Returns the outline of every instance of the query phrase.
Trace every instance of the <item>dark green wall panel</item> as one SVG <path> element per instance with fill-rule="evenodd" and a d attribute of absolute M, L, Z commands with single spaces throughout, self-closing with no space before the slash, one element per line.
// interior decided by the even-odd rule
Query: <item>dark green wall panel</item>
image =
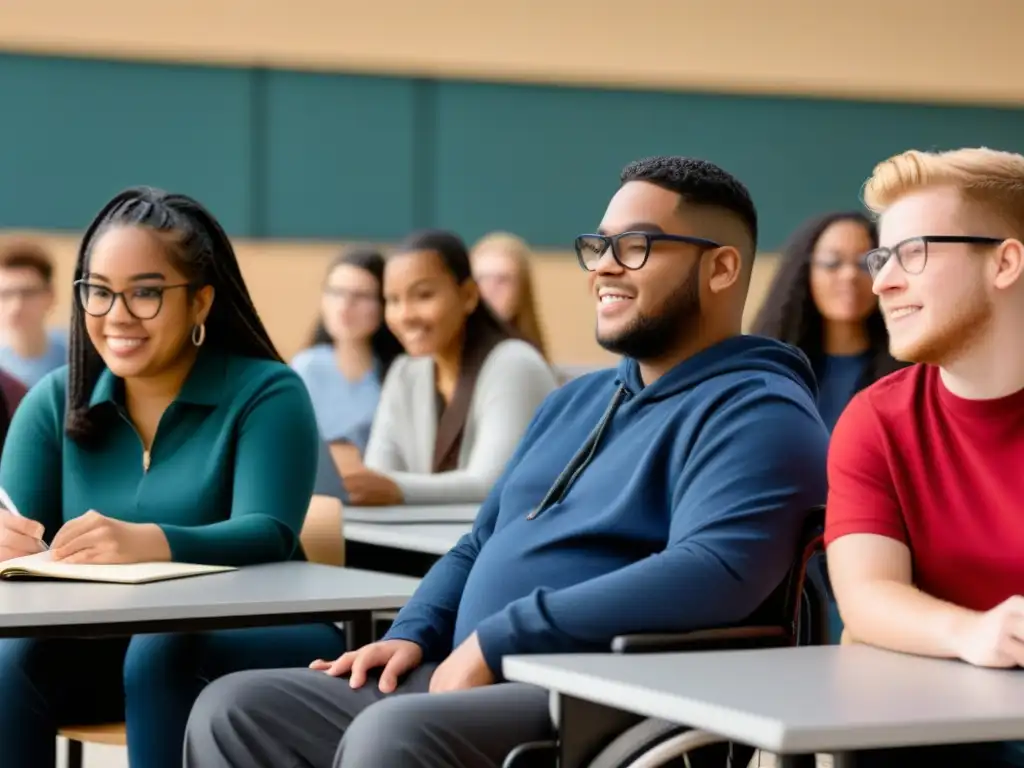
<path fill-rule="evenodd" d="M 470 240 L 495 227 L 517 231 L 537 245 L 566 247 L 577 232 L 595 227 L 625 163 L 639 156 L 664 153 L 697 155 L 720 163 L 750 185 L 762 217 L 762 248 L 775 249 L 802 218 L 826 209 L 857 206 L 860 187 L 876 161 L 910 146 L 929 150 L 981 144 L 1024 152 L 1024 110 L 968 108 L 490 84 L 259 70 L 173 66 L 0 55 L 0 227 L 81 228 L 109 196 L 128 184 L 149 183 L 193 194 L 207 204 L 234 234 L 262 237 L 396 239 L 415 226 L 441 226 L 455 229 Z"/>
<path fill-rule="evenodd" d="M 0 227 L 30 227 L 72 229 L 84 227 L 109 198 L 128 185 L 147 184 L 192 194 L 207 204 L 234 234 L 250 231 L 251 146 L 250 75 L 246 70 L 150 65 L 0 55 Z"/>
<path fill-rule="evenodd" d="M 803 217 L 832 208 L 857 206 L 860 187 L 876 162 L 908 147 L 927 149 L 981 144 L 1024 152 L 1024 110 L 966 109 L 799 99 L 779 99 L 441 82 L 438 88 L 436 207 L 438 221 L 473 238 L 494 227 L 510 228 L 534 242 L 567 246 L 578 231 L 595 228 L 616 185 L 621 168 L 632 159 L 654 154 L 685 154 L 706 158 L 722 165 L 749 185 L 761 215 L 761 247 L 776 248 Z"/>
<path fill-rule="evenodd" d="M 416 82 L 405 79 L 355 77 L 271 71 L 266 74 L 265 104 L 266 112 L 265 134 L 260 138 L 266 145 L 265 206 L 265 228 L 260 234 L 276 237 L 353 238 L 386 239 L 415 227 L 416 109 Z"/>

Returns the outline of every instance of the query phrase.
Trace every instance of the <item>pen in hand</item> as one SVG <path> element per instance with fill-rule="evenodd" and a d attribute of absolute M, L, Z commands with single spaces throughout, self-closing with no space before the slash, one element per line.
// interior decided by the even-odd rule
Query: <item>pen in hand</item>
<path fill-rule="evenodd" d="M 24 518 L 14 503 L 4 489 L 0 486 L 0 508 L 4 509 L 19 518 Z M 48 551 L 51 547 L 41 538 L 37 539 L 42 551 Z"/>

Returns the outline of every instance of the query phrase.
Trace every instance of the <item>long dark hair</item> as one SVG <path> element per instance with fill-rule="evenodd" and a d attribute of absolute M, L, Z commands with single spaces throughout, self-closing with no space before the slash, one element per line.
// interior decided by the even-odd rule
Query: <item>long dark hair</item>
<path fill-rule="evenodd" d="M 136 187 L 122 191 L 106 204 L 85 232 L 78 253 L 74 277 L 76 281 L 86 277 L 91 249 L 98 236 L 112 226 L 139 226 L 167 236 L 167 255 L 195 288 L 209 285 L 215 289 L 215 299 L 205 323 L 206 333 L 205 346 L 226 354 L 280 361 L 280 356 L 260 319 L 244 282 L 234 249 L 225 231 L 209 211 L 193 198 L 148 187 Z M 76 294 L 72 309 L 69 353 L 68 404 L 65 426 L 67 435 L 77 441 L 87 441 L 96 435 L 97 427 L 89 408 L 90 397 L 104 364 L 86 332 L 84 314 Z"/>
<path fill-rule="evenodd" d="M 356 267 L 370 273 L 376 279 L 378 300 L 383 309 L 383 276 L 385 259 L 381 253 L 373 249 L 353 248 L 340 254 L 331 262 L 326 273 L 327 278 L 338 267 L 344 265 Z M 383 312 L 379 326 L 370 339 L 372 352 L 379 365 L 381 379 L 386 374 L 395 358 L 403 352 L 402 346 L 383 320 Z M 310 347 L 324 344 L 333 346 L 334 340 L 328 333 L 321 314 L 308 343 Z"/>
<path fill-rule="evenodd" d="M 781 264 L 753 325 L 753 333 L 778 339 L 797 347 L 803 351 L 817 370 L 825 355 L 824 344 L 824 320 L 813 299 L 810 289 L 810 274 L 812 257 L 818 241 L 827 229 L 837 222 L 848 221 L 861 225 L 869 235 L 874 247 L 879 242 L 875 222 L 857 210 L 824 214 L 805 222 L 793 235 L 783 248 Z M 865 320 L 868 338 L 870 359 L 858 386 L 862 388 L 905 365 L 893 359 L 888 350 L 888 336 L 881 313 L 877 306 Z"/>
<path fill-rule="evenodd" d="M 466 318 L 460 368 L 453 397 L 442 415 L 438 426 L 433 465 L 433 472 L 447 471 L 456 468 L 461 438 L 477 378 L 487 356 L 498 343 L 519 336 L 499 318 L 481 297 L 475 308 Z M 463 240 L 453 233 L 442 230 L 422 230 L 410 234 L 397 248 L 395 255 L 418 251 L 435 252 L 458 285 L 473 280 L 469 253 Z"/>

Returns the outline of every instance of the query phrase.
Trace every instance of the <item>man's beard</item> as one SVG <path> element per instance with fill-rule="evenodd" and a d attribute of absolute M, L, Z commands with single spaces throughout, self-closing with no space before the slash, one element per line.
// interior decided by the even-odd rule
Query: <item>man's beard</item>
<path fill-rule="evenodd" d="M 660 311 L 654 315 L 641 314 L 625 329 L 612 337 L 602 337 L 598 331 L 595 338 L 599 345 L 606 350 L 638 360 L 655 360 L 661 358 L 678 345 L 681 339 L 696 333 L 700 312 L 699 275 L 700 265 L 699 259 L 693 266 L 684 281 L 665 301 Z"/>
<path fill-rule="evenodd" d="M 983 293 L 979 292 L 976 296 L 966 297 L 948 312 L 939 326 L 915 340 L 904 344 L 894 344 L 890 339 L 890 352 L 894 358 L 906 362 L 942 366 L 953 362 L 987 332 L 992 320 L 992 306 Z"/>

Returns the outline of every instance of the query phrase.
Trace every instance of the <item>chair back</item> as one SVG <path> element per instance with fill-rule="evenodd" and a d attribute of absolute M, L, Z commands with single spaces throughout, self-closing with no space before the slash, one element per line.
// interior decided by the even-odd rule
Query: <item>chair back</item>
<path fill-rule="evenodd" d="M 301 547 L 308 561 L 321 564 L 343 566 L 345 561 L 345 545 L 343 533 L 343 505 L 337 498 L 323 495 L 313 495 L 300 536 Z"/>
<path fill-rule="evenodd" d="M 797 556 L 782 582 L 756 612 L 743 625 L 778 625 L 781 618 L 787 637 L 787 645 L 821 644 L 826 633 L 827 615 L 823 596 L 812 579 L 807 578 L 808 567 L 813 558 L 823 552 L 825 506 L 817 506 L 808 510 L 801 534 Z"/>

